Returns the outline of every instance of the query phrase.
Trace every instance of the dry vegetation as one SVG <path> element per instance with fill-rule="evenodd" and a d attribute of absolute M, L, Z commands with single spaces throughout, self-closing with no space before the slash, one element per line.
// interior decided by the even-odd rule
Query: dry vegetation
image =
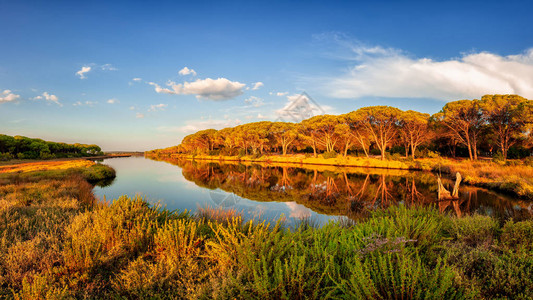
<path fill-rule="evenodd" d="M 447 160 L 441 167 L 447 172 L 454 174 L 459 171 L 462 175 L 465 183 L 472 185 L 484 187 L 512 194 L 525 199 L 533 200 L 533 167 L 524 165 L 519 160 L 514 164 L 502 164 L 490 162 L 475 162 L 463 160 L 459 162 Z"/>
<path fill-rule="evenodd" d="M 0 174 L 4 173 L 23 172 L 41 171 L 52 170 L 64 170 L 72 168 L 82 168 L 89 167 L 96 164 L 94 162 L 86 160 L 78 159 L 79 160 L 59 161 L 53 161 L 33 162 L 18 164 L 12 164 L 8 165 L 0 166 Z"/>

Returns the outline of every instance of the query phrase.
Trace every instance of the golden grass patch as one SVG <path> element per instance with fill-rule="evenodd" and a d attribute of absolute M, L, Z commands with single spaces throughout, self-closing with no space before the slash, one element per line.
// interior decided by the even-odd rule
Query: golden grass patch
<path fill-rule="evenodd" d="M 80 160 L 58 161 L 34 162 L 30 163 L 26 163 L 14 165 L 10 165 L 0 166 L 0 173 L 26 172 L 38 171 L 53 170 L 63 170 L 73 168 L 82 168 L 89 167 L 95 164 L 94 162 L 88 160 L 78 159 Z"/>

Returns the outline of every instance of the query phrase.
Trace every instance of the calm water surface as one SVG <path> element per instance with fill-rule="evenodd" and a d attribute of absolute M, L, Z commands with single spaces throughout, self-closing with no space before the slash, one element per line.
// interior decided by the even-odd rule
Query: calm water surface
<path fill-rule="evenodd" d="M 273 220 L 283 217 L 291 224 L 302 218 L 308 218 L 319 224 L 344 216 L 352 218 L 364 217 L 369 211 L 381 207 L 402 204 L 410 206 L 415 205 L 434 205 L 442 212 L 447 212 L 461 216 L 475 213 L 492 215 L 500 219 L 514 218 L 516 220 L 533 217 L 533 205 L 526 201 L 519 201 L 507 196 L 483 189 L 461 185 L 460 198 L 456 201 L 437 201 L 437 183 L 435 175 L 427 172 L 355 168 L 341 168 L 325 166 L 312 166 L 290 165 L 270 166 L 248 165 L 225 163 L 196 162 L 183 160 L 156 161 L 140 157 L 106 159 L 102 162 L 116 169 L 117 177 L 111 184 L 105 187 L 95 187 L 94 191 L 97 196 L 109 200 L 117 198 L 122 195 L 141 195 L 151 203 L 160 203 L 170 209 L 196 211 L 200 206 L 231 208 L 243 213 L 245 217 Z M 443 183 L 451 189 L 453 182 L 445 179 Z"/>

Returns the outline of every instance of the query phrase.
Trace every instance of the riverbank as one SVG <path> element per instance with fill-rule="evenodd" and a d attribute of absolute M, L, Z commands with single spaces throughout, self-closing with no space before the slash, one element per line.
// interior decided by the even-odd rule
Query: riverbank
<path fill-rule="evenodd" d="M 431 158 L 411 159 L 400 158 L 393 160 L 382 160 L 378 158 L 354 157 L 346 157 L 324 158 L 321 154 L 317 157 L 306 155 L 267 155 L 259 157 L 249 156 L 232 156 L 184 155 L 174 154 L 166 157 L 178 159 L 199 160 L 203 161 L 226 162 L 255 163 L 272 165 L 273 164 L 285 164 L 298 165 L 303 168 L 307 165 L 341 167 L 355 167 L 400 170 L 412 170 L 429 171 L 454 177 L 457 172 L 461 174 L 465 184 L 487 188 L 525 199 L 533 200 L 533 167 L 519 160 L 500 163 L 489 161 L 472 161 L 465 159 Z M 165 155 L 154 158 L 164 159 Z"/>
<path fill-rule="evenodd" d="M 341 298 L 371 299 L 382 298 L 452 299 L 533 298 L 533 262 L 531 256 L 533 241 L 533 221 L 499 223 L 487 216 L 450 217 L 430 208 L 407 209 L 403 206 L 375 211 L 366 219 L 357 222 L 344 219 L 319 228 L 304 220 L 297 228 L 289 229 L 281 223 L 270 225 L 258 220 L 247 222 L 234 211 L 201 209 L 195 214 L 152 207 L 142 199 L 122 197 L 111 204 L 93 203 L 59 196 L 22 203 L 10 200 L 11 205 L 0 206 L 0 288 L 0 296 L 30 299 L 60 298 L 158 298 L 203 299 L 318 299 Z M 70 189 L 66 184 L 62 190 Z"/>
<path fill-rule="evenodd" d="M 112 158 L 116 158 L 136 156 L 143 156 L 143 152 L 133 152 L 131 153 L 112 153 L 103 155 L 95 156 L 73 157 L 67 158 L 45 159 L 47 160 L 39 159 L 15 159 L 3 161 L 0 161 L 0 167 L 5 166 L 23 164 L 34 163 L 57 162 L 65 161 L 88 160 L 90 161 L 95 160 L 99 160 Z"/>

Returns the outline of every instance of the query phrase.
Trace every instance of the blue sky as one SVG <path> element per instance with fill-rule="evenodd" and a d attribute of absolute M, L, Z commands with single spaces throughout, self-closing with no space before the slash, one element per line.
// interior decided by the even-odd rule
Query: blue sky
<path fill-rule="evenodd" d="M 305 91 L 328 113 L 344 113 L 369 105 L 388 105 L 435 114 L 447 101 L 478 98 L 487 93 L 515 93 L 533 99 L 533 24 L 530 19 L 533 4 L 528 1 L 350 1 L 277 2 L 143 1 L 0 1 L 0 133 L 44 138 L 48 140 L 100 144 L 104 150 L 145 150 L 178 144 L 183 136 L 199 129 L 224 127 L 260 120 L 276 120 L 298 95 Z"/>

